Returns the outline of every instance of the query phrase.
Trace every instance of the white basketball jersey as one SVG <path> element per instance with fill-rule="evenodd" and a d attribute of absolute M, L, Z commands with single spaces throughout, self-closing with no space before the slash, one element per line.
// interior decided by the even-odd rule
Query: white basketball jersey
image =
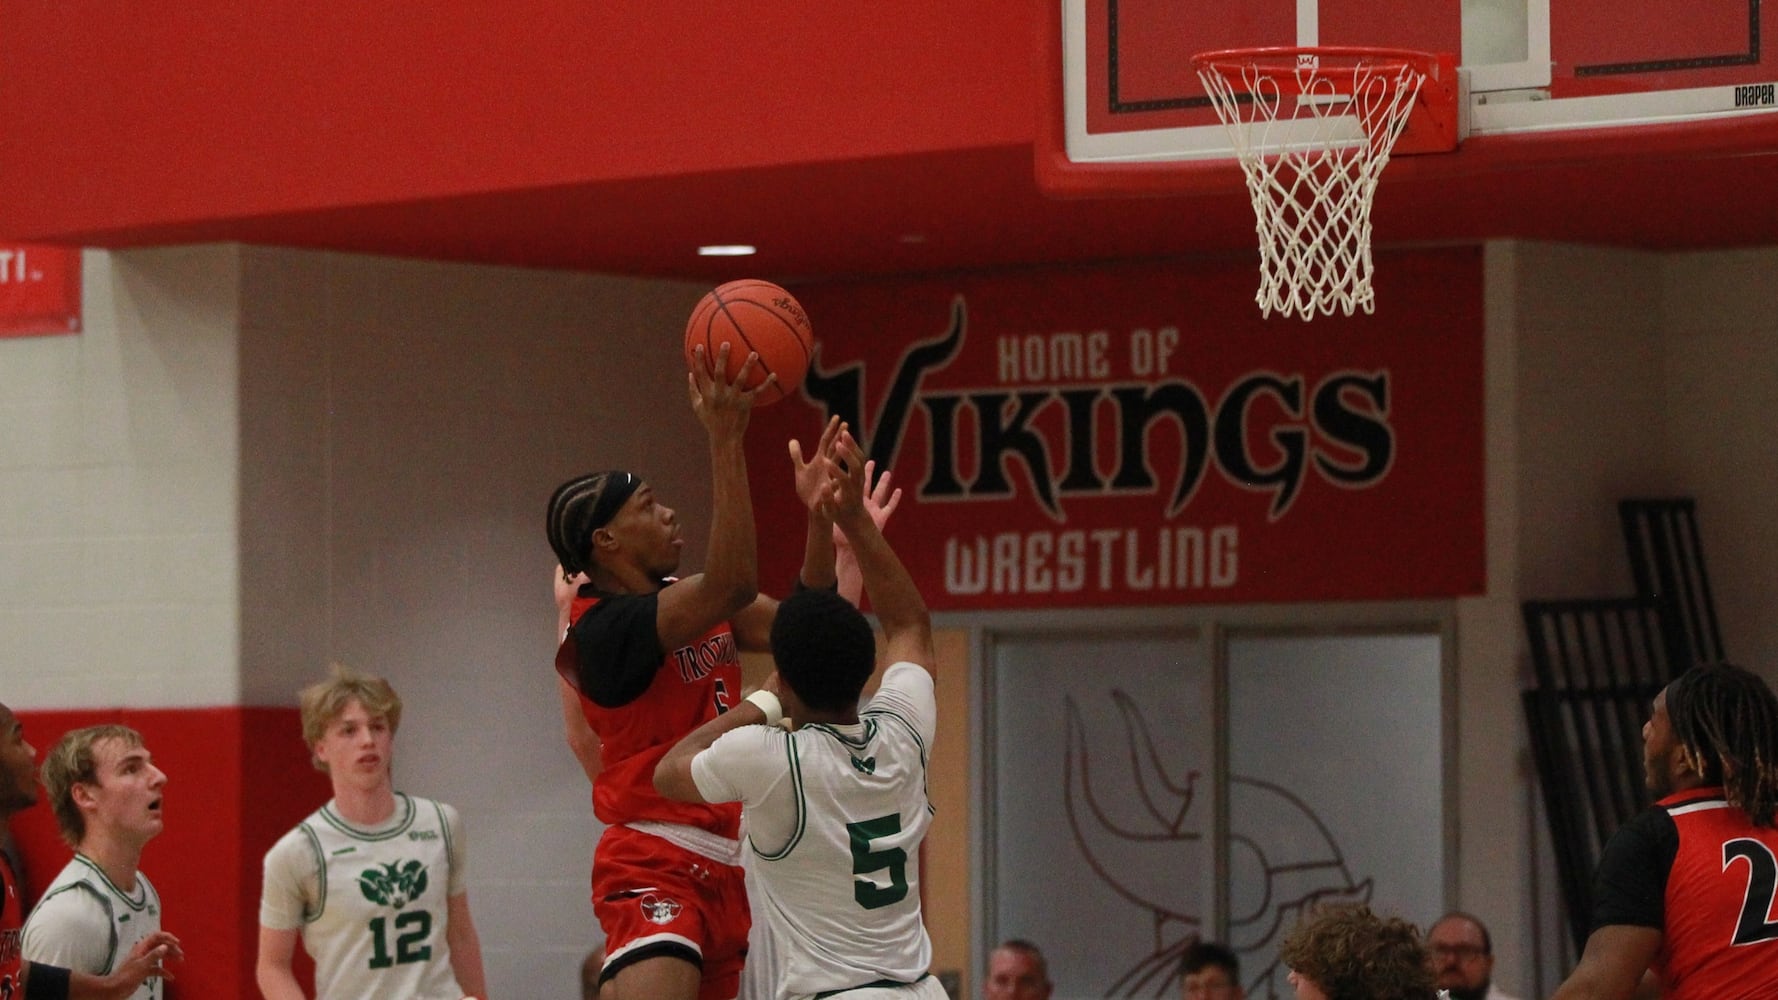
<path fill-rule="evenodd" d="M 22 955 L 28 961 L 56 965 L 99 976 L 108 975 L 129 956 L 131 948 L 160 929 L 161 907 L 157 892 L 144 874 L 137 871 L 135 892 L 127 893 L 111 881 L 97 864 L 78 853 L 49 886 L 25 926 L 22 938 Z M 159 1000 L 163 995 L 162 981 L 157 977 L 145 980 L 128 1000 Z M 109 935 L 101 940 L 71 929 L 91 927 L 100 913 L 109 924 Z"/>
<path fill-rule="evenodd" d="M 773 947 L 777 997 L 794 997 L 882 982 L 913 983 L 928 973 L 932 948 L 921 917 L 918 851 L 933 816 L 926 790 L 926 742 L 935 726 L 930 676 L 913 664 L 896 664 L 885 677 L 882 689 L 853 726 L 807 725 L 790 734 L 766 734 L 774 751 L 784 754 L 794 792 L 794 834 L 781 849 L 749 839 L 754 883 L 761 891 L 750 900 L 755 921 L 764 921 Z M 749 820 L 750 832 L 762 826 Z"/>
<path fill-rule="evenodd" d="M 317 852 L 322 872 L 320 905 L 301 930 L 305 948 L 316 964 L 317 1000 L 459 1000 L 464 995 L 454 977 L 446 936 L 450 879 L 449 830 L 440 805 L 432 800 L 397 794 L 397 814 L 403 818 L 393 826 L 374 833 L 352 826 L 328 805 L 313 814 L 297 827 Z"/>

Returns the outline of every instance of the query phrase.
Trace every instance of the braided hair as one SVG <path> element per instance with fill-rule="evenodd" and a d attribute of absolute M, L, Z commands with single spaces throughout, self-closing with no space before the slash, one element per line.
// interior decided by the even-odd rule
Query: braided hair
<path fill-rule="evenodd" d="M 1666 690 L 1666 707 L 1672 728 L 1687 763 L 1708 784 L 1721 784 L 1728 802 L 1742 810 L 1756 827 L 1772 827 L 1778 804 L 1778 699 L 1763 679 L 1750 671 L 1725 663 L 1695 667 L 1674 680 Z"/>
<path fill-rule="evenodd" d="M 549 543 L 568 580 L 578 573 L 591 573 L 591 551 L 592 533 L 610 522 L 630 496 L 641 486 L 641 478 L 629 472 L 609 470 L 576 477 L 564 483 L 555 490 L 548 504 L 546 530 Z"/>

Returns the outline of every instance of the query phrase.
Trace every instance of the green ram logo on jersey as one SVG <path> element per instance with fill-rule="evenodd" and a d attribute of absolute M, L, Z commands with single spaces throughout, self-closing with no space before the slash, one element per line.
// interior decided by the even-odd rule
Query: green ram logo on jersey
<path fill-rule="evenodd" d="M 404 863 L 398 862 L 384 864 L 380 868 L 368 868 L 359 875 L 358 884 L 365 897 L 372 902 L 400 909 L 408 902 L 419 897 L 427 889 L 428 877 L 424 866 L 420 861 L 411 860 Z"/>

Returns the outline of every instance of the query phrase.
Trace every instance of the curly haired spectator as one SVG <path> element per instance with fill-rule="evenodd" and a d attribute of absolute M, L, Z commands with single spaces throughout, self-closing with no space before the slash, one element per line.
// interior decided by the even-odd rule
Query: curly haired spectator
<path fill-rule="evenodd" d="M 1293 970 L 1289 980 L 1295 988 L 1297 1000 L 1435 1000 L 1436 993 L 1425 950 L 1415 927 L 1402 919 L 1379 917 L 1364 905 L 1342 905 L 1320 909 L 1289 933 L 1280 951 L 1280 959 Z"/>

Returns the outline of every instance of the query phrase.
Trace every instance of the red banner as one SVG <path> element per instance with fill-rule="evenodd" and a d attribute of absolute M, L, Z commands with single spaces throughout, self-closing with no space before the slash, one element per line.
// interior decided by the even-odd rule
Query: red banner
<path fill-rule="evenodd" d="M 37 245 L 0 245 L 0 337 L 7 337 L 78 332 L 81 325 L 81 250 Z"/>
<path fill-rule="evenodd" d="M 1484 585 L 1481 261 L 1479 251 L 1464 249 L 1380 258 L 1376 316 L 1265 322 L 1252 301 L 1254 265 L 1173 262 L 795 287 L 820 339 L 818 360 L 797 397 L 754 413 L 748 448 L 761 535 L 761 572 L 769 590 L 787 586 L 800 565 L 801 510 L 792 488 L 783 442 L 794 435 L 810 444 L 825 412 L 838 412 L 905 492 L 889 534 L 934 609 L 972 609 L 1439 597 L 1480 592 Z"/>

